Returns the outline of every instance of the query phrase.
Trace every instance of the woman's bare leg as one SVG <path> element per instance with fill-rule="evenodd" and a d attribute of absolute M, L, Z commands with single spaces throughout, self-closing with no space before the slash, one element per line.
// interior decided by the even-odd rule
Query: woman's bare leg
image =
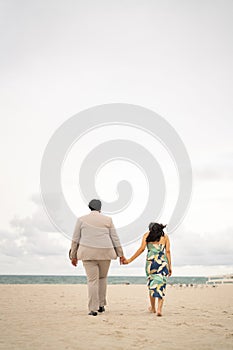
<path fill-rule="evenodd" d="M 162 316 L 162 308 L 164 300 L 163 298 L 158 298 L 158 305 L 157 316 Z"/>
<path fill-rule="evenodd" d="M 149 294 L 151 306 L 149 309 L 150 312 L 155 313 L 156 312 L 155 305 L 155 298 L 151 296 L 150 291 Z"/>

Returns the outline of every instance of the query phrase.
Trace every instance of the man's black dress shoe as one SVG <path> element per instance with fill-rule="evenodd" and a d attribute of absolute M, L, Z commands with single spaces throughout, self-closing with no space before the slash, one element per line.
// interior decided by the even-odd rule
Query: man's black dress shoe
<path fill-rule="evenodd" d="M 106 311 L 105 310 L 104 306 L 100 306 L 98 310 L 98 312 L 102 313 L 102 312 Z"/>
<path fill-rule="evenodd" d="M 90 311 L 88 315 L 95 316 L 99 315 L 98 314 L 98 313 L 94 311 Z"/>

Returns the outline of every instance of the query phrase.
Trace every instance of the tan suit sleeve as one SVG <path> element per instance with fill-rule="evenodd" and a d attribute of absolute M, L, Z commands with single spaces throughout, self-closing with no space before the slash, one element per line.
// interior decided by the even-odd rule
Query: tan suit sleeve
<path fill-rule="evenodd" d="M 82 222 L 79 218 L 76 223 L 72 239 L 71 248 L 69 252 L 69 256 L 71 260 L 72 259 L 77 258 L 77 252 L 79 244 L 79 243 L 81 236 L 81 226 Z"/>
<path fill-rule="evenodd" d="M 109 231 L 111 240 L 112 240 L 113 246 L 115 250 L 118 257 L 120 257 L 124 256 L 123 250 L 121 246 L 120 240 L 117 233 L 114 225 L 112 221 L 112 219 L 110 219 L 110 227 Z"/>

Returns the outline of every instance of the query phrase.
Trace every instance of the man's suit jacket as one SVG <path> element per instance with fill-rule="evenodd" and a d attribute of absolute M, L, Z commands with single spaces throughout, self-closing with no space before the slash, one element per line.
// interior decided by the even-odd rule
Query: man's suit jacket
<path fill-rule="evenodd" d="M 78 219 L 74 230 L 70 252 L 69 253 L 70 259 L 76 258 L 79 260 L 108 260 L 115 259 L 119 257 L 123 256 L 123 252 L 118 235 L 117 234 L 111 218 L 107 216 L 103 215 L 97 211 L 92 211 L 87 215 L 83 216 Z"/>

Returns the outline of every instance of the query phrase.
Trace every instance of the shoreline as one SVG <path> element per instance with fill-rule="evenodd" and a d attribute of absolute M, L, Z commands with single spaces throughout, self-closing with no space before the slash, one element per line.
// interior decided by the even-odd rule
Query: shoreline
<path fill-rule="evenodd" d="M 65 284 L 86 284 L 86 275 L 80 275 L 72 276 L 60 275 L 0 275 L 0 285 L 3 284 Z M 119 284 L 133 284 L 131 285 L 141 284 L 143 285 L 147 283 L 147 278 L 144 274 L 144 276 L 108 276 L 108 285 L 114 284 L 112 285 Z M 176 277 L 173 276 L 168 278 L 167 285 L 182 284 L 205 284 L 208 279 L 205 277 L 188 277 L 184 276 Z"/>

